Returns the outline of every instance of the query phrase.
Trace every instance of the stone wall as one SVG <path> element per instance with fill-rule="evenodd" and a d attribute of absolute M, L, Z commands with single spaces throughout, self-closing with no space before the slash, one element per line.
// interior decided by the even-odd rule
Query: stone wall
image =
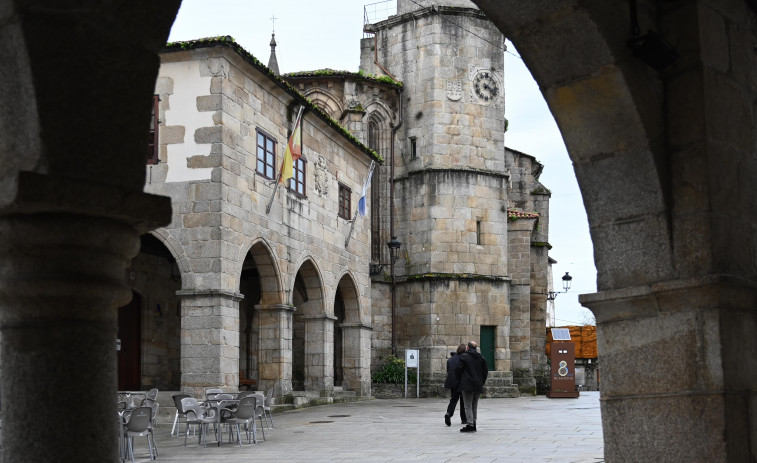
<path fill-rule="evenodd" d="M 355 210 L 371 159 L 366 148 L 339 133 L 330 120 L 309 108 L 302 118 L 303 158 L 306 162 L 306 195 L 299 195 L 281 185 L 267 210 L 275 185 L 256 172 L 258 130 L 276 140 L 276 174 L 298 105 L 309 103 L 260 68 L 249 56 L 224 44 L 164 52 L 156 91 L 160 93 L 160 164 L 148 167 L 148 191 L 171 196 L 174 209 L 172 224 L 158 231 L 163 241 L 170 244 L 182 274 L 182 385 L 200 388 L 213 385 L 235 390 L 240 367 L 246 367 L 246 354 L 259 363 L 248 372 L 259 376 L 261 385 L 285 393 L 291 389 L 291 367 L 299 360 L 292 354 L 294 342 L 304 338 L 302 363 L 306 366 L 305 387 L 326 390 L 333 389 L 334 300 L 337 283 L 348 286 L 353 297 L 344 301 L 350 319 L 368 325 L 371 318 L 368 269 L 370 221 L 360 218 L 353 224 L 337 215 L 340 183 L 352 190 L 352 210 Z M 257 324 L 250 348 L 240 354 L 240 302 L 252 289 L 239 290 L 243 266 L 258 270 L 261 313 L 253 299 L 253 322 Z M 364 389 L 369 356 L 361 342 L 345 344 L 357 350 L 348 355 L 366 360 L 351 362 L 359 371 L 349 372 L 356 388 Z M 287 310 L 268 310 L 298 303 L 295 313 L 308 315 L 309 321 L 298 329 Z M 296 300 L 295 278 L 303 277 L 305 294 Z M 270 339 L 288 329 L 290 338 Z M 318 329 L 309 330 L 316 319 L 320 320 Z M 345 240 L 353 227 L 349 243 Z"/>

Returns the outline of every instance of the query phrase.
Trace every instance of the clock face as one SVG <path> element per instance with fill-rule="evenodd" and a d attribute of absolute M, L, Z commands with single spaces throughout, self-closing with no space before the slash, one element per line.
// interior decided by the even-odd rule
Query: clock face
<path fill-rule="evenodd" d="M 474 77 L 473 84 L 473 91 L 480 101 L 487 103 L 496 99 L 499 95 L 500 90 L 498 82 L 492 73 L 485 71 L 481 71 Z"/>

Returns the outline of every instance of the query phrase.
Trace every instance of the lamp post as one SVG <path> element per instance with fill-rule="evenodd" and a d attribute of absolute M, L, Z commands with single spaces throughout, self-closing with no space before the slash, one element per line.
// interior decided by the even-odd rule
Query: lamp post
<path fill-rule="evenodd" d="M 386 243 L 390 252 L 390 264 L 391 286 L 391 321 L 392 325 L 391 332 L 391 347 L 392 355 L 395 356 L 395 322 L 396 300 L 395 290 L 396 286 L 395 273 L 395 262 L 399 255 L 399 251 L 402 243 L 398 241 L 396 236 L 392 236 L 390 241 Z"/>
<path fill-rule="evenodd" d="M 569 275 L 569 272 L 565 272 L 565 275 L 562 277 L 563 291 L 559 292 L 550 291 L 547 295 L 547 299 L 551 301 L 556 299 L 557 295 L 561 293 L 567 293 L 571 287 L 572 281 L 572 276 Z"/>

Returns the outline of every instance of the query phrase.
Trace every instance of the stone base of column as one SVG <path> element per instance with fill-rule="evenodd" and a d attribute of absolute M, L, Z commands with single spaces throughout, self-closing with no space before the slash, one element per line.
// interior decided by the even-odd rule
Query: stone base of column
<path fill-rule="evenodd" d="M 757 360 L 746 352 L 757 352 L 757 318 L 753 312 L 757 302 L 757 290 L 744 280 L 719 276 L 713 276 L 622 289 L 581 296 L 581 303 L 591 309 L 596 317 L 602 398 L 601 403 L 604 434 L 612 437 L 604 442 L 607 461 L 750 461 L 749 448 L 757 430 L 757 408 L 753 399 Z"/>

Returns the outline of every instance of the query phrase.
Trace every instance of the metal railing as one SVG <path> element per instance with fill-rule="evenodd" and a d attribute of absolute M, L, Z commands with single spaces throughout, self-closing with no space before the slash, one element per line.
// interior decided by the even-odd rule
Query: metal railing
<path fill-rule="evenodd" d="M 373 24 L 385 20 L 390 16 L 396 14 L 397 8 L 397 0 L 385 0 L 364 5 L 364 27 L 369 24 Z"/>

